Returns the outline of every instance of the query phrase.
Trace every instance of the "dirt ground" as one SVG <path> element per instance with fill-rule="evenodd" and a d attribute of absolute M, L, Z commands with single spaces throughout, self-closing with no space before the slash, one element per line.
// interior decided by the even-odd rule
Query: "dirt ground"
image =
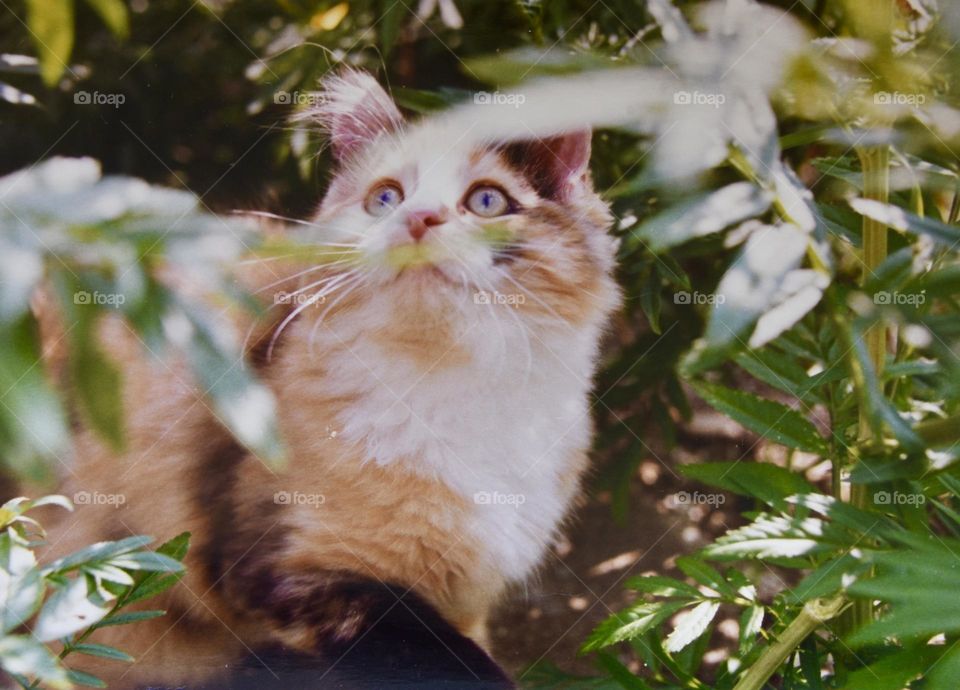
<path fill-rule="evenodd" d="M 632 481 L 630 511 L 622 523 L 614 519 L 608 494 L 596 493 L 576 512 L 563 540 L 546 561 L 538 578 L 502 604 L 490 624 L 494 655 L 516 678 L 535 661 L 549 661 L 568 672 L 587 675 L 596 669 L 589 656 L 578 656 L 577 651 L 595 625 L 634 599 L 622 584 L 629 577 L 644 574 L 666 574 L 683 578 L 673 565 L 676 557 L 690 553 L 741 522 L 738 513 L 751 507 L 733 495 L 722 494 L 717 506 L 677 501 L 678 492 L 707 492 L 718 495 L 714 490 L 686 481 L 675 472 L 678 465 L 710 461 L 751 460 L 770 452 L 733 422 L 708 409 L 699 406 L 692 420 L 682 428 L 676 447 L 669 451 L 656 441 L 660 433 L 655 426 L 639 431 L 650 448 L 650 457 L 643 460 Z M 737 639 L 737 622 L 733 619 L 717 625 L 721 644 L 705 657 L 717 663 L 724 658 L 722 638 Z M 763 573 L 760 591 L 780 589 L 775 573 Z"/>

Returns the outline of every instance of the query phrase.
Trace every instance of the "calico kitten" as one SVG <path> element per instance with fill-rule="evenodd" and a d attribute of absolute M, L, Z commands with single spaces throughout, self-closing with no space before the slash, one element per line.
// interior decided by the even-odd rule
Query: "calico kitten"
<path fill-rule="evenodd" d="M 131 668 L 115 663 L 85 667 L 120 688 L 149 683 L 188 684 L 260 649 L 280 646 L 288 655 L 325 656 L 330 666 L 390 617 L 413 615 L 434 636 L 410 634 L 409 620 L 395 628 L 405 644 L 447 649 L 479 680 L 507 682 L 484 653 L 486 614 L 508 587 L 529 577 L 545 555 L 578 492 L 591 439 L 590 390 L 602 330 L 620 295 L 611 276 L 616 246 L 606 232 L 612 219 L 589 181 L 590 132 L 580 131 L 534 140 L 482 141 L 433 119 L 408 126 L 392 101 L 371 76 L 350 70 L 328 80 L 320 104 L 306 117 L 326 129 L 339 166 L 315 217 L 289 233 L 322 231 L 324 247 L 337 247 L 336 262 L 263 261 L 238 266 L 238 281 L 270 302 L 277 293 L 288 297 L 268 312 L 273 320 L 252 326 L 250 359 L 274 393 L 289 458 L 287 469 L 277 474 L 231 439 L 180 362 L 160 362 L 119 319 L 103 323 L 103 342 L 122 369 L 128 440 L 118 456 L 87 428 L 76 431 L 76 457 L 65 491 L 124 495 L 122 506 L 83 506 L 50 536 L 59 553 L 102 539 L 144 533 L 166 538 L 188 529 L 193 535 L 186 578 L 159 603 L 169 615 L 131 627 L 106 628 L 93 641 L 116 644 L 139 659 Z"/>

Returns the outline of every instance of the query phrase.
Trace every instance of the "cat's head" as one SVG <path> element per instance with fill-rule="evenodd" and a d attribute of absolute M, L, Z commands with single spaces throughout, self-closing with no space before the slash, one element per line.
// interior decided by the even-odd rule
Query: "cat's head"
<path fill-rule="evenodd" d="M 337 165 L 331 183 L 314 220 L 329 231 L 335 244 L 350 245 L 355 261 L 347 261 L 339 270 L 355 272 L 357 289 L 375 290 L 407 303 L 430 296 L 434 304 L 439 299 L 462 308 L 513 310 L 515 314 L 543 321 L 561 320 L 573 325 L 600 322 L 616 302 L 616 288 L 611 278 L 616 245 L 607 233 L 611 220 L 608 209 L 593 190 L 588 169 L 592 133 L 583 130 L 539 138 L 520 130 L 513 141 L 482 141 L 443 116 L 408 125 L 392 100 L 371 75 L 350 69 L 326 80 L 320 104 L 307 116 L 326 130 Z"/>

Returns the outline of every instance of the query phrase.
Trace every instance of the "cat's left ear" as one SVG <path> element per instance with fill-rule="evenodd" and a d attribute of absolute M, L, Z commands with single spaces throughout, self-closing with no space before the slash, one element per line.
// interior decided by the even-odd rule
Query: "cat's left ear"
<path fill-rule="evenodd" d="M 380 135 L 398 130 L 403 125 L 403 117 L 393 101 L 373 76 L 366 72 L 352 69 L 345 69 L 323 79 L 320 103 L 302 117 L 319 123 L 327 132 L 335 158 L 341 163 L 354 157 Z"/>
<path fill-rule="evenodd" d="M 576 195 L 577 191 L 590 186 L 589 167 L 592 134 L 590 130 L 579 130 L 553 137 L 510 144 L 505 148 L 505 152 L 512 165 L 522 170 L 541 196 L 558 201 L 568 201 Z"/>

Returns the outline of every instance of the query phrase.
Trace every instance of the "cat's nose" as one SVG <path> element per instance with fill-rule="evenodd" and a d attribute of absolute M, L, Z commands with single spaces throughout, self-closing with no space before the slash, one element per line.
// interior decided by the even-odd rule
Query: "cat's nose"
<path fill-rule="evenodd" d="M 437 210 L 427 210 L 413 211 L 408 214 L 407 221 L 408 232 L 414 241 L 419 242 L 426 234 L 430 228 L 444 223 L 447 219 L 447 210 L 444 208 Z"/>

